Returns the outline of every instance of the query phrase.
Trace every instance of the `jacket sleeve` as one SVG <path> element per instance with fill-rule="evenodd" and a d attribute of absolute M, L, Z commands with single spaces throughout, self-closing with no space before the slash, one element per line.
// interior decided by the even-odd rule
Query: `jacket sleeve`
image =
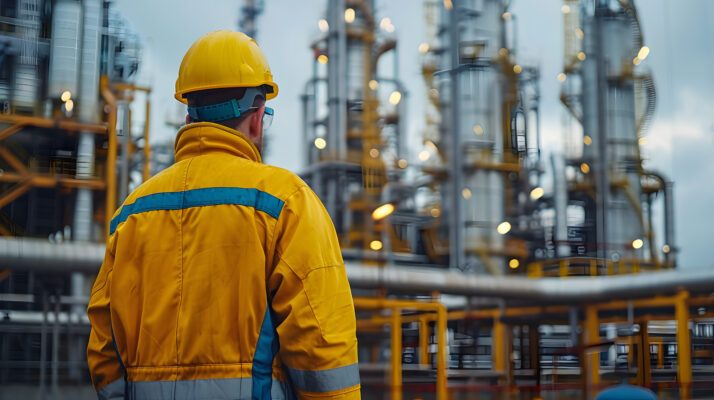
<path fill-rule="evenodd" d="M 308 187 L 304 186 L 288 198 L 279 218 L 275 244 L 277 260 L 269 280 L 269 288 L 272 294 L 272 308 L 276 322 L 279 341 L 279 355 L 294 388 L 301 399 L 360 399 L 359 372 L 358 368 L 355 311 L 336 233 L 330 218 L 319 199 Z"/>
<path fill-rule="evenodd" d="M 112 338 L 110 304 L 110 293 L 111 281 L 114 264 L 114 254 L 112 248 L 116 235 L 107 242 L 107 248 L 104 261 L 92 289 L 87 312 L 92 327 L 87 348 L 87 357 L 91 378 L 99 399 L 118 399 L 124 397 L 124 388 L 123 371 L 116 352 Z"/>

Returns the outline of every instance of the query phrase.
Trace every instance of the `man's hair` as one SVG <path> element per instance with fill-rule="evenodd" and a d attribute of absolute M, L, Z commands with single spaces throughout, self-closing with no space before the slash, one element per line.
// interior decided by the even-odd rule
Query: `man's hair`
<path fill-rule="evenodd" d="M 235 99 L 238 100 L 245 96 L 246 88 L 240 87 L 234 88 L 224 88 L 204 90 L 188 93 L 185 96 L 190 107 L 199 107 L 217 104 Z M 232 128 L 234 128 L 239 125 L 253 113 L 255 108 L 242 114 L 238 117 L 216 122 L 217 123 Z M 265 99 L 257 95 L 253 102 L 252 107 L 258 108 L 265 104 Z M 191 122 L 202 122 L 200 121 L 191 119 Z"/>

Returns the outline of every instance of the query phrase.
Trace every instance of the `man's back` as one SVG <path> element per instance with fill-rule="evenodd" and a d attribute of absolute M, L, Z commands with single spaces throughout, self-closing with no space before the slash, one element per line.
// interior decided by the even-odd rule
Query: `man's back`
<path fill-rule="evenodd" d="M 331 394 L 359 398 L 354 311 L 336 236 L 326 211 L 311 190 L 291 172 L 261 164 L 257 149 L 241 134 L 216 124 L 202 123 L 187 125 L 177 136 L 176 164 L 139 187 L 125 202 L 112 220 L 105 262 L 93 288 L 89 314 L 94 327 L 87 352 L 96 388 L 109 394 L 125 384 L 116 380 L 126 372 L 129 392 L 139 398 L 269 398 L 280 398 L 291 392 L 291 384 L 302 396 Z M 112 330 L 116 343 L 116 352 L 112 343 Z"/>

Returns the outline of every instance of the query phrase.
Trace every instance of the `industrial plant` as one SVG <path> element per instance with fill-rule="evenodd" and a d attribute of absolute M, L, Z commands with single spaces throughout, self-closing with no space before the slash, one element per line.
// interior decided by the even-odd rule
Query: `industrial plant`
<path fill-rule="evenodd" d="M 335 226 L 356 309 L 360 383 L 364 399 L 595 399 L 603 390 L 625 384 L 646 388 L 665 400 L 714 397 L 714 270 L 681 269 L 675 232 L 675 182 L 644 164 L 641 147 L 658 111 L 657 84 L 645 60 L 650 52 L 637 8 L 646 2 L 630 0 L 562 0 L 563 67 L 556 79 L 543 80 L 540 66 L 517 52 L 517 25 L 529 15 L 516 16 L 509 0 L 422 0 L 408 3 L 421 10 L 424 39 L 417 49 L 400 47 L 393 23 L 374 0 L 324 0 L 324 13 L 314 16 L 315 36 L 294 68 L 310 71 L 299 95 L 301 138 L 304 167 L 296 172 L 321 200 Z M 91 327 L 86 313 L 90 291 L 103 260 L 112 217 L 131 191 L 172 162 L 172 146 L 150 146 L 151 88 L 136 83 L 144 48 L 110 0 L 11 0 L 0 5 L 0 398 L 94 398 L 85 355 Z M 567 119 L 569 147 L 565 154 L 544 147 L 541 128 L 542 86 L 559 85 L 559 101 Z M 265 1 L 243 0 L 237 29 L 252 37 L 269 34 L 260 28 Z M 418 59 L 424 91 L 410 88 L 398 70 L 398 52 L 410 52 Z M 422 97 L 424 109 L 406 108 L 408 98 Z M 407 129 L 408 120 L 419 120 L 419 138 Z M 142 109 L 140 118 L 132 118 L 132 109 Z"/>

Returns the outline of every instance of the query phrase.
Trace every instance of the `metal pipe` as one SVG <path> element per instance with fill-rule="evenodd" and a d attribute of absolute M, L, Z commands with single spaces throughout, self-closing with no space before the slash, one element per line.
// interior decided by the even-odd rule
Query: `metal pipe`
<path fill-rule="evenodd" d="M 553 194 L 555 213 L 555 219 L 554 238 L 556 249 L 556 253 L 557 257 L 566 257 L 570 256 L 570 248 L 568 244 L 567 210 L 568 200 L 567 178 L 566 178 L 564 161 L 562 156 L 553 154 L 551 157 L 551 162 L 553 170 Z"/>
<path fill-rule="evenodd" d="M 54 244 L 42 239 L 22 238 L 0 238 L 0 265 L 11 265 L 15 271 L 32 270 L 54 272 L 75 272 L 96 273 L 101 265 L 105 251 L 105 244 L 69 242 L 59 244 Z"/>
<path fill-rule="evenodd" d="M 131 149 L 130 150 L 131 136 L 131 115 L 128 101 L 124 100 L 117 100 L 117 136 L 121 136 L 119 171 L 118 198 L 118 203 L 123 203 L 129 193 Z"/>
<path fill-rule="evenodd" d="M 108 151 L 106 171 L 107 192 L 105 204 L 105 236 L 109 238 L 109 225 L 116 208 L 116 164 L 117 146 L 116 129 L 117 113 L 116 98 L 110 88 L 107 76 L 101 76 L 101 92 L 105 101 L 110 108 L 107 124 L 108 140 Z"/>
<path fill-rule="evenodd" d="M 462 226 L 463 220 L 461 198 L 460 194 L 462 185 L 462 149 L 460 143 L 460 106 L 459 63 L 459 13 L 456 8 L 449 11 L 450 31 L 449 45 L 450 65 L 450 88 L 451 102 L 450 106 L 451 116 L 451 175 L 451 201 L 449 213 L 450 251 L 450 258 L 449 263 L 451 268 L 461 268 L 464 263 L 464 247 Z"/>
<path fill-rule="evenodd" d="M 39 398 L 44 400 L 45 396 L 46 367 L 47 357 L 47 328 L 48 322 L 49 302 L 45 291 L 42 299 L 43 305 L 41 331 L 40 356 L 40 381 Z"/>
<path fill-rule="evenodd" d="M 677 247 L 675 242 L 673 198 L 673 189 L 674 183 L 670 181 L 665 181 L 664 200 L 664 208 L 665 215 L 664 219 L 665 231 L 665 244 L 669 247 L 670 251 L 666 256 L 666 261 L 674 265 L 676 262 Z"/>
<path fill-rule="evenodd" d="M 146 95 L 146 106 L 145 111 L 144 132 L 143 136 L 144 142 L 143 154 L 144 158 L 143 173 L 143 182 L 147 181 L 151 176 L 151 171 L 150 167 L 151 163 L 151 149 L 149 140 L 150 128 L 150 105 L 151 107 L 150 96 L 151 92 L 147 90 Z"/>
<path fill-rule="evenodd" d="M 524 299 L 548 301 L 574 301 L 607 300 L 614 298 L 628 299 L 651 296 L 656 293 L 675 293 L 680 287 L 693 293 L 710 292 L 714 284 L 714 270 L 703 269 L 699 270 L 688 269 L 672 270 L 637 275 L 636 279 L 631 275 L 591 277 L 571 277 L 567 279 L 551 278 L 531 279 L 523 277 L 497 276 L 474 276 L 428 268 L 389 266 L 382 268 L 348 262 L 345 267 L 352 288 L 385 288 L 393 290 L 423 291 L 427 292 L 438 291 L 445 294 L 513 299 Z M 103 244 L 73 243 L 54 244 L 38 239 L 16 239 L 0 238 L 0 264 L 13 266 L 13 271 L 71 271 L 96 273 L 103 261 L 105 249 Z"/>
<path fill-rule="evenodd" d="M 382 268 L 351 264 L 346 264 L 346 270 L 352 288 L 384 288 L 392 290 L 419 291 L 427 292 L 438 291 L 445 294 L 554 302 L 584 302 L 617 298 L 627 299 L 651 296 L 656 293 L 673 293 L 682 288 L 694 292 L 710 292 L 714 284 L 714 270 L 673 270 L 637 275 L 636 279 L 631 275 L 625 275 L 594 277 L 571 277 L 567 279 L 551 278 L 531 279 L 523 277 L 489 276 L 483 275 L 475 276 L 422 268 L 390 266 Z"/>
<path fill-rule="evenodd" d="M 53 298 L 55 302 L 54 315 L 54 321 L 52 327 L 52 351 L 51 374 L 51 380 L 52 394 L 55 399 L 59 397 L 58 389 L 59 369 L 59 327 L 60 302 L 56 295 Z"/>

